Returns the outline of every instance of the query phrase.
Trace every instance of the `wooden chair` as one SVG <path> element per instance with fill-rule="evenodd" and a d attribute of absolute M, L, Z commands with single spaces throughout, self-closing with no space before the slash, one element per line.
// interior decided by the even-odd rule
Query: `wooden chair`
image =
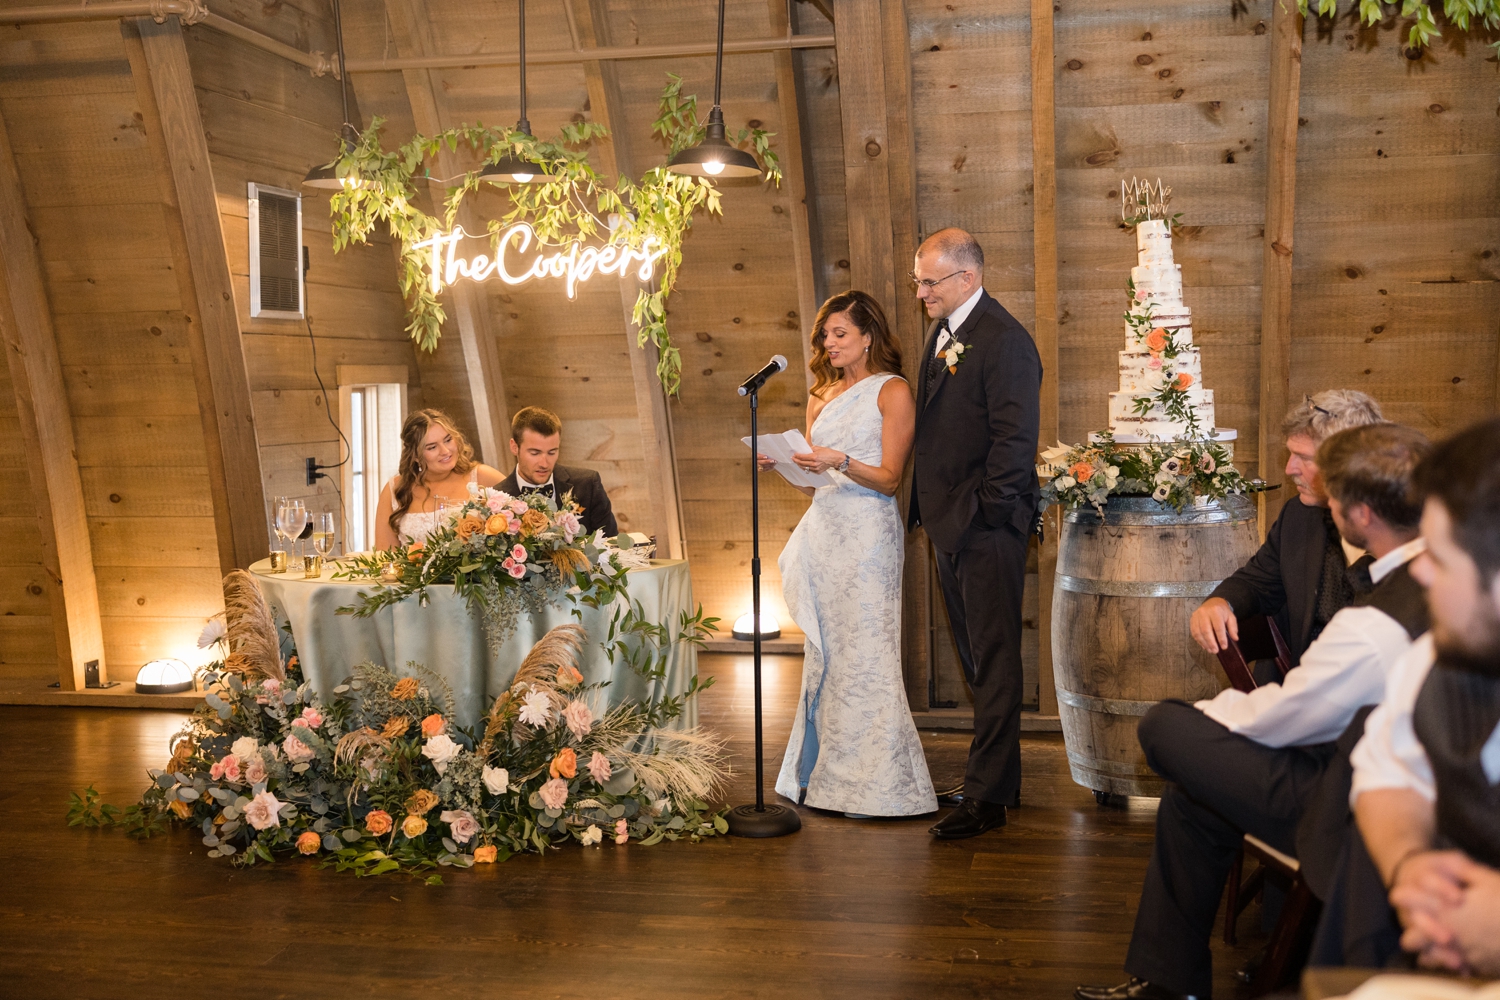
<path fill-rule="evenodd" d="M 1264 888 L 1267 872 L 1276 871 L 1291 882 L 1285 901 L 1262 962 L 1251 985 L 1251 994 L 1258 996 L 1281 987 L 1288 971 L 1303 963 L 1320 906 L 1300 876 L 1300 862 L 1247 833 L 1229 876 L 1226 891 L 1225 944 L 1237 945 L 1236 924 L 1242 912 Z M 1257 687 L 1251 664 L 1259 660 L 1274 660 L 1281 677 L 1285 677 L 1292 665 L 1289 649 L 1272 619 L 1257 615 L 1239 622 L 1239 637 L 1218 653 L 1219 662 L 1234 689 L 1249 693 Z M 1248 853 L 1260 862 L 1248 880 L 1243 880 L 1244 860 Z"/>

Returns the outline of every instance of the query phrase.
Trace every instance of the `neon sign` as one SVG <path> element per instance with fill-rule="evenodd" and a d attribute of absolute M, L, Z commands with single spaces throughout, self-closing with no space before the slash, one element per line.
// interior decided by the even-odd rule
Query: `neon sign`
<path fill-rule="evenodd" d="M 568 298 L 575 298 L 577 284 L 597 274 L 615 274 L 623 276 L 634 267 L 639 280 L 650 281 L 654 272 L 654 264 L 666 251 L 655 237 L 646 237 L 638 248 L 618 241 L 599 246 L 585 246 L 581 240 L 573 240 L 551 254 L 541 253 L 542 245 L 529 224 L 522 221 L 501 232 L 496 256 L 493 260 L 483 253 L 465 259 L 457 256 L 458 243 L 466 237 L 473 238 L 461 226 L 412 245 L 413 249 L 428 250 L 429 284 L 434 295 L 460 278 L 482 281 L 496 277 L 513 286 L 533 279 L 564 278 Z M 535 239 L 539 253 L 528 262 L 523 258 Z"/>

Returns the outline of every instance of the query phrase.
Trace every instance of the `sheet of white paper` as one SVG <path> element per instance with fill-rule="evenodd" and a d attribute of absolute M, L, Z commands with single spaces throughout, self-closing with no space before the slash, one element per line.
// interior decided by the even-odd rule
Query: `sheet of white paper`
<path fill-rule="evenodd" d="M 779 434 L 761 434 L 758 441 L 759 452 L 775 460 L 776 464 L 774 469 L 793 485 L 804 487 L 816 487 L 834 485 L 834 480 L 826 473 L 810 473 L 798 467 L 792 459 L 792 454 L 806 454 L 812 449 L 799 429 L 795 428 Z M 747 436 L 741 439 L 747 447 L 751 445 L 751 438 Z"/>

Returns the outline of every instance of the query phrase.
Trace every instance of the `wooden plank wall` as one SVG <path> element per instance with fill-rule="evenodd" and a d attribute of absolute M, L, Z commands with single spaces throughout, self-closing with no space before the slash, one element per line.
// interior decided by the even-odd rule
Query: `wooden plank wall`
<path fill-rule="evenodd" d="M 143 661 L 160 655 L 191 655 L 203 619 L 219 610 L 218 555 L 196 391 L 159 194 L 128 63 L 116 23 L 50 25 L 8 30 L 0 60 L 0 112 L 5 115 L 42 258 L 73 420 L 98 584 L 106 661 L 114 678 L 128 681 Z M 0 630 L 0 662 L 31 663 L 51 641 L 50 631 L 15 632 Z M 6 585 L 22 594 L 7 598 L 7 611 L 25 610 L 25 565 L 4 570 Z M 25 564 L 35 541 L 6 539 L 7 560 Z"/>

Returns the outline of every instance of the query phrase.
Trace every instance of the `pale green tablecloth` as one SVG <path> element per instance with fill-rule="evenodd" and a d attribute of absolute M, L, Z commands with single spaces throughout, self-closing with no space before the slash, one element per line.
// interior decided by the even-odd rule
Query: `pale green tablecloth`
<path fill-rule="evenodd" d="M 357 590 L 374 586 L 371 581 L 332 580 L 328 568 L 321 579 L 306 580 L 299 572 L 269 574 L 269 560 L 262 560 L 251 567 L 280 625 L 289 620 L 304 674 L 318 693 L 325 696 L 348 677 L 353 666 L 368 660 L 402 673 L 407 661 L 416 661 L 441 677 L 451 686 L 458 725 L 473 726 L 486 715 L 495 697 L 507 689 L 527 652 L 552 627 L 577 621 L 567 603 L 535 616 L 523 615 L 515 632 L 496 653 L 491 651 L 481 623 L 449 586 L 432 586 L 426 608 L 415 597 L 384 608 L 368 619 L 336 614 L 336 609 L 353 603 Z M 671 651 L 663 680 L 650 683 L 625 664 L 611 665 L 599 645 L 608 633 L 606 611 L 583 607 L 582 624 L 589 634 L 579 665 L 587 683 L 610 681 L 602 693 L 609 707 L 626 700 L 682 694 L 697 672 L 697 647 L 682 642 Z M 651 622 L 666 622 L 675 632 L 683 612 L 693 612 L 690 577 L 686 560 L 653 560 L 650 568 L 629 571 L 628 592 Z M 696 726 L 696 704 L 691 700 L 676 726 Z"/>

